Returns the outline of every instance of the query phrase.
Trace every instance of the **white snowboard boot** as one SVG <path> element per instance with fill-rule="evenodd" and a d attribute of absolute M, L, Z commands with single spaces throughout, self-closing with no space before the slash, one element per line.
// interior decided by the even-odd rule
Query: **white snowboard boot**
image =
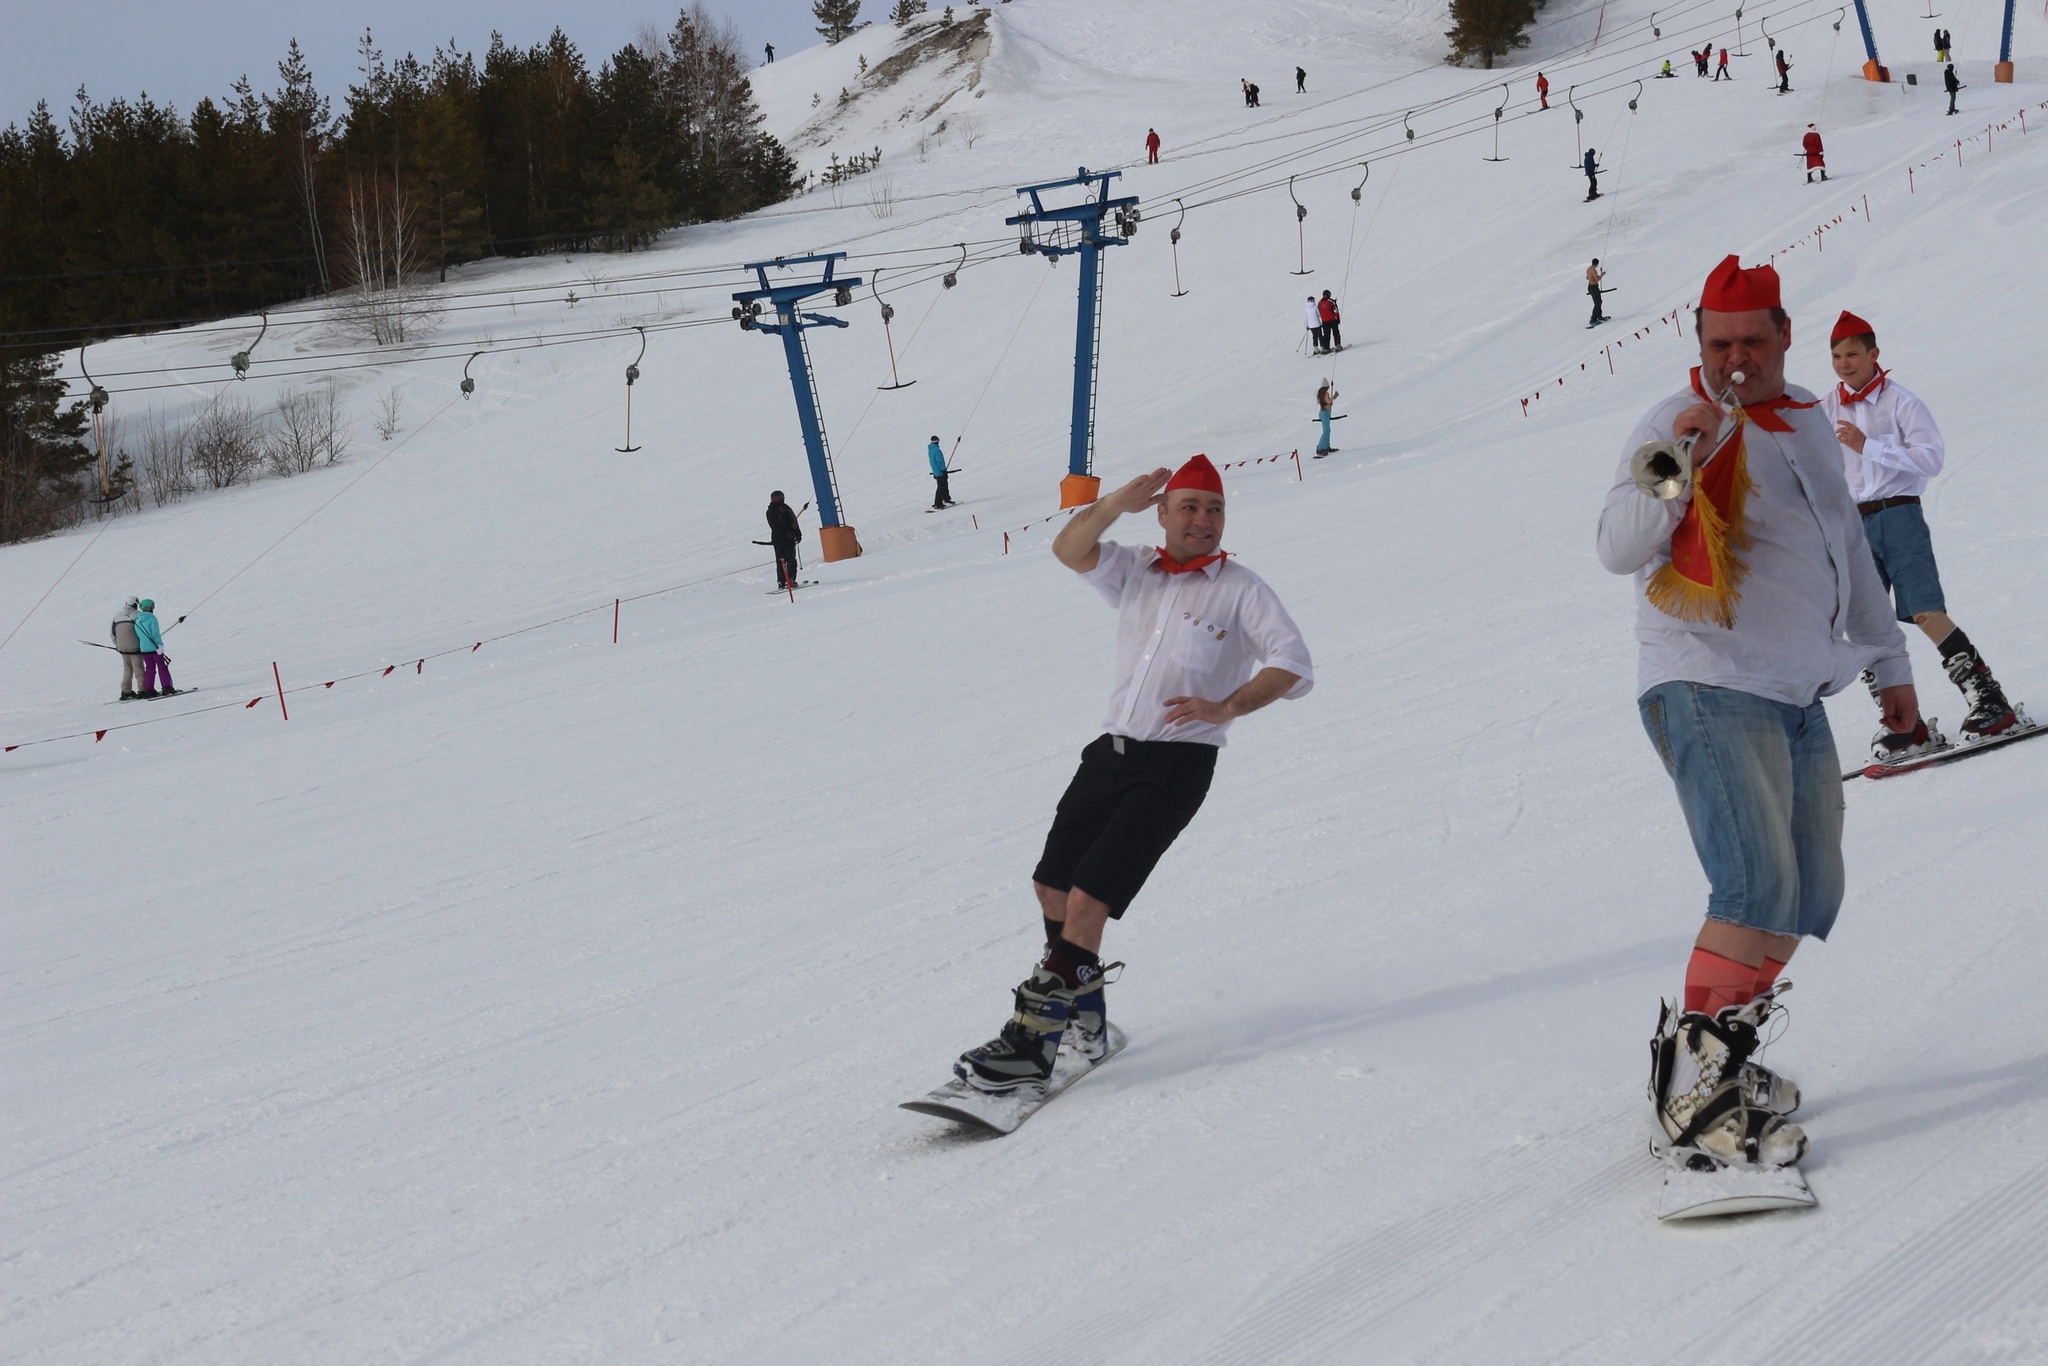
<path fill-rule="evenodd" d="M 1805 1132 L 1785 1119 L 1800 1102 L 1796 1086 L 1751 1060 L 1760 1043 L 1760 1028 L 1773 1012 L 1777 996 L 1791 984 L 1781 983 L 1746 1004 L 1727 1007 L 1712 1017 L 1699 1012 L 1680 1012 L 1672 1002 L 1663 1002 L 1657 1031 L 1651 1042 L 1653 1062 L 1649 1093 L 1668 1148 L 1698 1148 L 1723 1161 L 1774 1167 L 1795 1164 L 1807 1151 Z"/>

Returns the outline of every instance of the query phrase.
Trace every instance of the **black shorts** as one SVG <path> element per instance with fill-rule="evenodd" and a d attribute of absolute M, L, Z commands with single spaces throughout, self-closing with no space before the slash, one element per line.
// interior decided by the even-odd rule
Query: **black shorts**
<path fill-rule="evenodd" d="M 1209 789 L 1218 747 L 1201 743 L 1122 740 L 1105 734 L 1083 749 L 1081 765 L 1063 795 L 1033 877 L 1036 882 L 1063 892 L 1077 887 L 1108 905 L 1112 918 L 1120 918 L 1169 847 L 1198 811 Z"/>

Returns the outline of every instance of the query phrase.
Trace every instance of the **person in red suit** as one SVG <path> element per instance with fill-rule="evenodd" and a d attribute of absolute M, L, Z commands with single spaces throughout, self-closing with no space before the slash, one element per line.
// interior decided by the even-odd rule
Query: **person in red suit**
<path fill-rule="evenodd" d="M 1802 148 L 1805 158 L 1807 183 L 1812 183 L 1815 171 L 1819 172 L 1820 178 L 1824 183 L 1828 178 L 1824 161 L 1824 152 L 1821 138 L 1814 124 L 1810 123 L 1802 141 Z"/>
<path fill-rule="evenodd" d="M 1145 141 L 1148 164 L 1156 164 L 1159 160 L 1160 138 L 1155 129 L 1148 129 L 1148 135 Z"/>

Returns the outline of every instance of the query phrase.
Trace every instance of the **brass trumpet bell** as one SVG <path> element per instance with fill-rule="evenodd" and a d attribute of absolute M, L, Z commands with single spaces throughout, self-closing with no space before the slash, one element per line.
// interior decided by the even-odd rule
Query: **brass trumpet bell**
<path fill-rule="evenodd" d="M 1690 490 L 1693 476 L 1693 467 L 1689 445 L 1681 445 L 1668 440 L 1659 440 L 1646 443 L 1637 449 L 1631 460 L 1631 477 L 1639 489 L 1657 499 L 1667 501 L 1684 496 Z"/>

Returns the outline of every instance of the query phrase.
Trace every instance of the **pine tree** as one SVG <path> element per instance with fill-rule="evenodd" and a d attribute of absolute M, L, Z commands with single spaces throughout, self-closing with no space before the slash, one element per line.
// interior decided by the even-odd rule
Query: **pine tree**
<path fill-rule="evenodd" d="M 814 0 L 812 11 L 817 23 L 816 31 L 830 43 L 842 41 L 856 30 L 861 0 Z"/>
<path fill-rule="evenodd" d="M 1445 34 L 1451 41 L 1452 51 L 1447 61 L 1460 64 L 1477 55 L 1485 68 L 1492 69 L 1497 58 L 1528 45 L 1529 39 L 1524 31 L 1532 21 L 1544 0 L 1451 0 L 1450 13 L 1455 26 Z"/>
<path fill-rule="evenodd" d="M 890 14 L 890 22 L 900 28 L 906 28 L 917 18 L 927 12 L 927 0 L 897 0 Z"/>
<path fill-rule="evenodd" d="M 56 529 L 76 519 L 84 486 L 82 477 L 94 458 L 81 439 L 87 424 L 79 403 L 60 410 L 66 384 L 55 375 L 60 357 L 0 348 L 0 540 L 10 541 Z"/>

